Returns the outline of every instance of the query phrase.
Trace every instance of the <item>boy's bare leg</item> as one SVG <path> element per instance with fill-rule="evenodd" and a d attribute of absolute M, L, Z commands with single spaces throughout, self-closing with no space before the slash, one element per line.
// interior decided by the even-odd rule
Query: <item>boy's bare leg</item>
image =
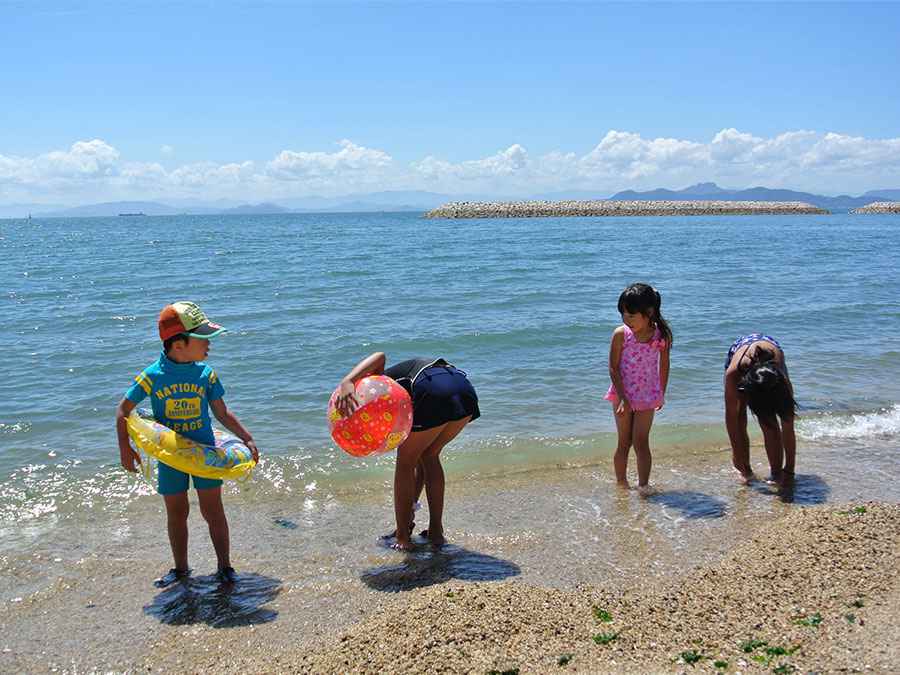
<path fill-rule="evenodd" d="M 216 553 L 219 570 L 231 567 L 230 558 L 230 549 L 229 528 L 225 514 L 221 496 L 221 486 L 213 488 L 199 489 L 197 491 L 201 513 L 208 525 L 210 537 Z"/>
<path fill-rule="evenodd" d="M 647 487 L 649 479 L 652 466 L 652 458 L 649 443 L 649 435 L 655 412 L 654 410 L 634 412 L 633 431 L 633 444 L 635 449 L 639 488 Z"/>
<path fill-rule="evenodd" d="M 617 402 L 613 401 L 613 412 L 618 434 L 617 447 L 614 456 L 614 470 L 617 484 L 621 487 L 628 488 L 627 471 L 628 454 L 632 443 L 632 439 L 633 413 L 629 411 L 623 415 L 619 415 L 615 413 Z"/>
<path fill-rule="evenodd" d="M 442 519 L 444 506 L 445 484 L 445 476 L 440 460 L 440 453 L 445 446 L 457 436 L 472 418 L 467 417 L 443 425 L 439 435 L 423 454 L 421 464 L 423 466 L 429 512 L 429 526 L 426 535 L 433 544 L 441 545 L 445 542 Z"/>
<path fill-rule="evenodd" d="M 166 508 L 168 534 L 174 561 L 174 568 L 180 571 L 186 571 L 188 567 L 188 529 L 187 522 L 189 511 L 189 503 L 186 491 L 170 495 L 164 495 L 164 501 Z"/>

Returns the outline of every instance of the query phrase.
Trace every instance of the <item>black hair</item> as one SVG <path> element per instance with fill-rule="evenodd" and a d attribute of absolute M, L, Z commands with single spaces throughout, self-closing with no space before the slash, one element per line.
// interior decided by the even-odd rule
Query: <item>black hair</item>
<path fill-rule="evenodd" d="M 792 395 L 788 380 L 783 370 L 774 360 L 774 356 L 769 351 L 762 351 L 741 378 L 738 384 L 738 390 L 746 396 L 748 406 L 762 424 L 774 424 L 776 415 L 782 419 L 788 418 L 793 419 L 796 415 L 797 404 Z"/>
<path fill-rule="evenodd" d="M 661 314 L 661 297 L 658 291 L 650 285 L 642 283 L 635 283 L 624 289 L 619 297 L 617 306 L 620 314 L 626 311 L 631 314 L 640 313 L 649 319 L 659 330 L 668 347 L 671 348 L 673 337 L 671 329 Z"/>
<path fill-rule="evenodd" d="M 182 341 L 187 342 L 190 336 L 184 333 L 180 333 L 163 341 L 163 348 L 165 353 L 168 354 L 171 348 L 175 342 Z"/>

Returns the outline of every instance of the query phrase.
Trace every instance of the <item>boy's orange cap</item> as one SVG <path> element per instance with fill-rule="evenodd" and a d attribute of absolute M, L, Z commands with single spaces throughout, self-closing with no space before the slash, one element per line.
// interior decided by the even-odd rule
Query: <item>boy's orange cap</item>
<path fill-rule="evenodd" d="M 210 321 L 200 307 L 192 302 L 181 301 L 165 306 L 159 315 L 158 326 L 160 339 L 164 341 L 180 334 L 184 334 L 203 339 L 210 339 L 226 331 L 224 327 Z"/>

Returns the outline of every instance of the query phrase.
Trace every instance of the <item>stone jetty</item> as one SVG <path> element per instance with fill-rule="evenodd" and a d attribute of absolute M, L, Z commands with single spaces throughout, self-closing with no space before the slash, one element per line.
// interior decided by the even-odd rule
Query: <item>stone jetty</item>
<path fill-rule="evenodd" d="M 445 204 L 428 212 L 425 218 L 498 218 L 531 217 L 603 216 L 669 216 L 774 215 L 826 214 L 830 212 L 804 202 L 736 201 L 646 201 L 600 200 L 578 201 L 561 201 L 481 202 L 454 202 Z"/>
<path fill-rule="evenodd" d="M 900 214 L 900 202 L 873 202 L 862 207 L 851 210 L 851 213 L 858 214 Z"/>

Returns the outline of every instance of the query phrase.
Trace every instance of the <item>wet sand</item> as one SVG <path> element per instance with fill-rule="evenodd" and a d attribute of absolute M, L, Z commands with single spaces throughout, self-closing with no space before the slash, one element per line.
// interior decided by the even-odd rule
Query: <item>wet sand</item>
<path fill-rule="evenodd" d="M 732 665 L 765 653 L 733 654 L 740 638 L 766 640 L 770 649 L 801 647 L 789 661 L 818 669 L 859 652 L 859 645 L 888 645 L 897 631 L 885 619 L 896 606 L 898 506 L 871 504 L 861 514 L 844 505 L 867 493 L 891 503 L 900 501 L 884 478 L 891 469 L 892 445 L 863 467 L 846 463 L 855 448 L 843 445 L 807 450 L 795 489 L 780 490 L 761 483 L 743 488 L 732 481 L 725 451 L 675 449 L 655 454 L 654 480 L 660 491 L 646 499 L 614 488 L 608 457 L 597 463 L 483 478 L 459 474 L 448 457 L 447 547 L 436 552 L 424 543 L 409 556 L 378 546 L 376 535 L 390 524 L 390 487 L 386 484 L 346 493 L 258 494 L 226 496 L 239 584 L 223 588 L 210 575 L 215 560 L 196 508 L 191 515 L 192 580 L 160 591 L 149 582 L 170 565 L 161 504 L 156 496 L 135 501 L 104 529 L 102 542 L 90 541 L 83 526 L 67 528 L 68 538 L 48 540 L 24 556 L 0 555 L 0 672 L 125 670 L 257 672 L 291 670 L 321 672 L 521 669 L 541 672 L 572 653 L 568 668 L 596 671 L 684 669 L 670 659 L 692 649 L 706 656 L 725 655 Z M 863 608 L 845 609 L 849 592 L 862 592 Z M 818 627 L 792 623 L 817 612 L 824 618 Z M 594 644 L 593 635 L 619 633 L 607 646 Z M 594 605 L 611 614 L 609 625 L 593 616 Z M 841 612 L 852 613 L 864 622 L 850 624 Z M 714 659 L 700 662 L 708 670 Z"/>

